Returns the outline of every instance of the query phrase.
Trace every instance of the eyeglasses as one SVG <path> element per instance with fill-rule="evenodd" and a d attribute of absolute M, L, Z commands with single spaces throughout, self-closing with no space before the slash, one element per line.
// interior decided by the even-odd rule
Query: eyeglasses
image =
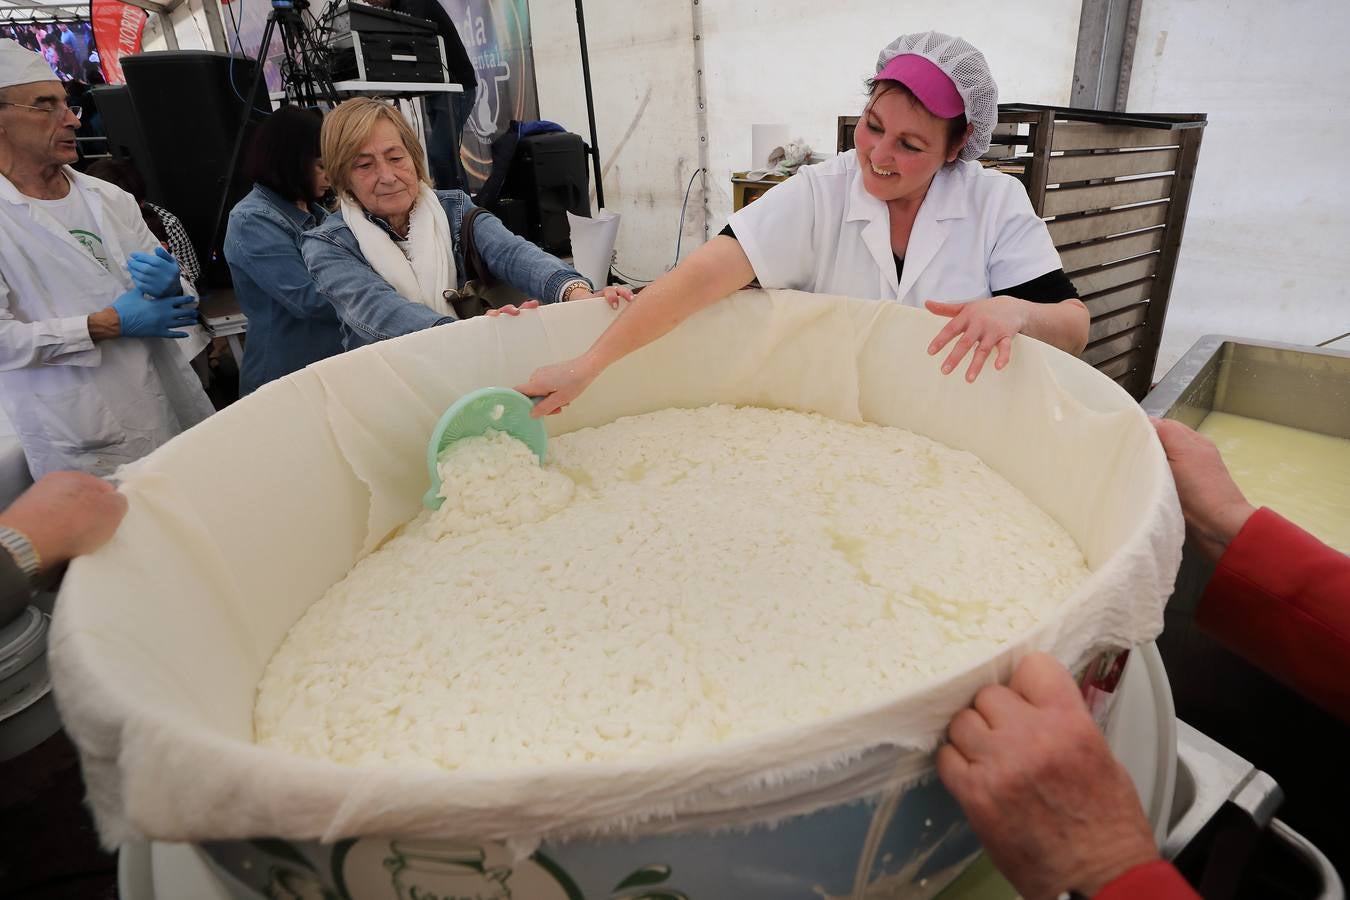
<path fill-rule="evenodd" d="M 49 107 L 43 106 L 35 106 L 4 101 L 0 101 L 0 105 L 5 105 L 45 112 L 54 117 L 61 118 L 68 110 L 78 121 L 82 116 L 82 107 L 78 105 L 70 106 L 63 104 Z"/>

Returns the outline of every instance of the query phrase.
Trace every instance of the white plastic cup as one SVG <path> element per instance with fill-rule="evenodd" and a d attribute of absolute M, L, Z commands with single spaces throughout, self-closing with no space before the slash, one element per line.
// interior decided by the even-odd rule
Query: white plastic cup
<path fill-rule="evenodd" d="M 570 230 L 573 261 L 574 268 L 600 290 L 607 282 L 620 219 L 618 214 L 601 209 L 592 217 L 583 217 L 567 212 Z"/>

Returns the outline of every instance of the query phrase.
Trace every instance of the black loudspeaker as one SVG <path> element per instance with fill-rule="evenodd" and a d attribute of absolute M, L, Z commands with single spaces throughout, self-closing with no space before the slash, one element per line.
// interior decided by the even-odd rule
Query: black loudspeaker
<path fill-rule="evenodd" d="M 138 163 L 137 169 L 146 185 L 147 198 L 155 203 L 162 194 L 157 171 L 149 165 L 149 152 L 130 92 L 126 85 L 99 85 L 90 89 L 90 96 L 100 116 L 111 154 L 116 159 L 129 159 Z"/>
<path fill-rule="evenodd" d="M 518 233 L 549 251 L 561 254 L 570 253 L 570 229 L 566 216 L 567 211 L 579 216 L 589 217 L 589 172 L 584 142 L 579 135 L 568 133 L 549 133 L 521 137 L 511 167 L 502 189 L 502 204 L 512 199 L 522 202 L 526 208 L 527 228 Z"/>
<path fill-rule="evenodd" d="M 231 155 L 241 128 L 248 131 L 272 110 L 262 79 L 246 113 L 243 94 L 253 84 L 258 64 L 249 58 L 211 51 L 167 51 L 137 54 L 123 60 L 123 69 L 145 147 L 137 161 L 149 184 L 158 185 L 148 197 L 181 219 L 209 278 L 215 281 L 217 269 L 223 269 L 223 257 L 212 244 L 223 242 L 223 223 L 219 235 L 215 235 L 217 214 L 224 196 L 227 210 L 250 189 L 239 171 L 230 172 Z"/>

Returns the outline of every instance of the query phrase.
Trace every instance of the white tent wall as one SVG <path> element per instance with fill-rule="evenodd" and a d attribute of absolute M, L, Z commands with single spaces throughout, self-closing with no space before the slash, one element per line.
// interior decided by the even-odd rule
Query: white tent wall
<path fill-rule="evenodd" d="M 216 0 L 187 0 L 169 14 L 178 43 L 179 49 L 190 50 L 212 49 L 210 35 L 203 4 L 205 2 L 216 2 Z M 148 51 L 169 49 L 163 33 L 164 16 L 160 15 L 150 15 L 143 35 L 142 44 L 144 50 Z"/>
<path fill-rule="evenodd" d="M 608 209 L 623 215 L 616 251 L 620 271 L 647 280 L 664 272 L 672 263 L 685 189 L 700 160 L 695 29 L 699 16 L 707 110 L 707 177 L 693 181 L 680 255 L 687 253 L 724 225 L 731 211 L 731 172 L 749 168 L 751 123 L 784 123 L 821 153 L 834 153 L 837 116 L 855 114 L 861 108 L 863 85 L 883 44 L 904 31 L 931 28 L 964 35 L 987 54 L 1006 100 L 1063 104 L 1069 98 L 1081 0 L 1046 0 L 1028 8 L 989 3 L 954 5 L 935 0 L 915 0 L 899 14 L 894 3 L 866 0 L 836 10 L 803 0 L 785 0 L 772 4 L 708 0 L 680 2 L 592 0 L 586 4 L 587 36 Z M 535 0 L 530 5 L 541 114 L 585 135 L 586 122 L 574 4 L 565 0 Z M 702 187 L 708 185 L 706 220 Z"/>
<path fill-rule="evenodd" d="M 713 234 L 724 226 L 731 211 L 730 174 L 751 167 L 751 124 L 788 124 L 792 137 L 801 137 L 820 154 L 835 154 L 838 116 L 859 114 L 864 102 L 864 80 L 873 74 L 878 51 L 901 33 L 934 29 L 964 37 L 985 54 L 998 83 L 1001 101 L 1066 104 L 1070 94 L 1081 5 L 1080 0 L 1042 0 L 1034 4 L 952 3 L 941 0 L 915 0 L 902 4 L 880 0 L 858 0 L 834 5 L 798 0 L 761 3 L 704 0 L 710 143 L 710 228 Z"/>
<path fill-rule="evenodd" d="M 660 276 L 672 262 L 677 241 L 681 205 L 691 176 L 701 166 L 692 4 L 667 0 L 590 0 L 585 5 L 588 51 L 607 208 L 622 216 L 615 250 L 618 270 L 635 279 L 650 280 Z M 534 0 L 530 4 L 532 40 L 541 116 L 589 139 L 575 4 L 569 0 Z M 690 195 L 683 247 L 695 246 L 703 240 L 702 191 L 697 178 Z"/>
<path fill-rule="evenodd" d="M 1144 0 L 1129 91 L 1130 112 L 1206 112 L 1208 116 L 1156 375 L 1160 376 L 1203 333 L 1221 333 L 1295 343 L 1317 343 L 1350 330 L 1350 181 L 1345 175 L 1344 148 L 1350 144 L 1350 59 L 1343 42 L 1350 29 L 1350 5 L 1341 0 L 1299 0 L 1281 4 L 1235 3 L 1230 0 Z M 1350 349 L 1350 339 L 1333 346 Z"/>
<path fill-rule="evenodd" d="M 644 281 L 661 275 L 672 263 L 685 188 L 706 153 L 709 174 L 694 181 L 684 228 L 682 256 L 723 226 L 731 209 L 730 172 L 749 166 L 751 123 L 783 123 L 822 153 L 834 153 L 836 117 L 859 111 L 864 80 L 881 46 L 900 31 L 931 27 L 964 35 L 988 55 L 1004 101 L 1068 103 L 1081 0 L 1052 0 L 1024 5 L 913 0 L 902 11 L 880 0 L 857 0 L 838 12 L 801 0 L 774 3 L 691 0 L 590 0 L 585 10 L 607 206 L 623 216 L 616 249 L 619 270 Z M 1345 117 L 1350 60 L 1336 41 L 1350 30 L 1350 7 L 1341 0 L 1301 0 L 1276 6 L 1216 0 L 1144 0 L 1131 76 L 1128 109 L 1140 112 L 1204 112 L 1209 114 L 1157 373 L 1161 375 L 1200 334 L 1218 332 L 1313 344 L 1350 329 L 1350 253 L 1350 179 L 1340 178 L 1339 148 L 1350 144 L 1350 118 Z M 587 128 L 574 3 L 569 0 L 533 0 L 530 6 L 541 115 L 585 136 Z M 202 0 L 189 0 L 172 14 L 180 47 L 209 47 Z M 697 22 L 705 77 L 706 135 L 700 129 L 695 31 Z M 146 37 L 146 49 L 164 49 L 153 16 Z"/>

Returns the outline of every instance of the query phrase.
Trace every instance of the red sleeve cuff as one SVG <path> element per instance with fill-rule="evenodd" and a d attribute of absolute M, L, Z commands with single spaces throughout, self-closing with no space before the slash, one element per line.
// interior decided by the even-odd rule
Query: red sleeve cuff
<path fill-rule="evenodd" d="M 1144 897 L 1153 900 L 1202 900 L 1172 865 L 1162 859 L 1134 867 L 1111 882 L 1094 896 L 1094 900 L 1139 900 Z"/>
<path fill-rule="evenodd" d="M 1204 629 L 1234 651 L 1342 718 L 1350 720 L 1350 559 L 1268 509 L 1257 510 L 1230 543 L 1197 609 L 1196 622 Z"/>

